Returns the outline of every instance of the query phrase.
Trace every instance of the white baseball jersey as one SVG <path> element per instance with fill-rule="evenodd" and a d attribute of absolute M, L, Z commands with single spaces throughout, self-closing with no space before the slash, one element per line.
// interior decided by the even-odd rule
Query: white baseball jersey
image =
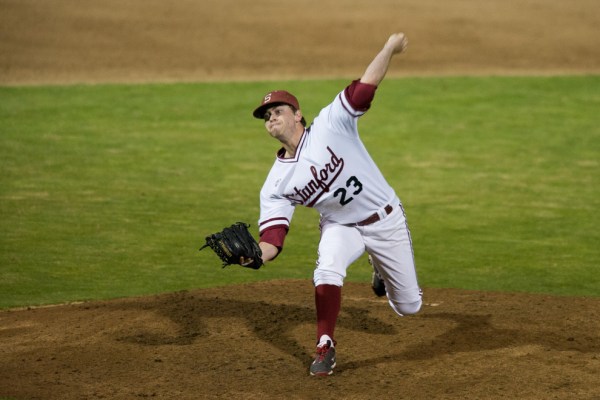
<path fill-rule="evenodd" d="M 281 225 L 289 226 L 296 204 L 316 208 L 321 215 L 322 223 L 352 224 L 361 221 L 384 208 L 387 204 L 398 204 L 396 194 L 385 179 L 367 151 L 359 137 L 357 126 L 358 118 L 365 113 L 352 108 L 343 90 L 336 97 L 333 102 L 322 110 L 309 128 L 305 130 L 296 150 L 294 158 L 283 158 L 283 153 L 279 153 L 261 190 L 259 228 L 261 232 L 270 227 Z"/>

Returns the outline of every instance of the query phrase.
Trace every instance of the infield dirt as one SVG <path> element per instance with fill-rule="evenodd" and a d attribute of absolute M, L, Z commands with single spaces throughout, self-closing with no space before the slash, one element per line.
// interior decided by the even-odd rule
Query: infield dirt
<path fill-rule="evenodd" d="M 600 299 L 425 288 L 423 312 L 411 317 L 397 318 L 384 299 L 375 298 L 367 284 L 346 284 L 338 330 L 338 366 L 333 377 L 315 379 L 307 375 L 314 348 L 314 299 L 310 280 L 269 282 L 136 298 L 6 311 L 0 312 L 0 395 L 18 399 L 132 399 L 137 398 L 204 399 L 223 398 L 264 399 L 600 399 Z M 404 30 L 410 39 L 409 53 L 390 68 L 390 75 L 573 74 L 600 73 L 600 4 L 597 0 L 450 1 L 412 1 L 301 0 L 294 2 L 216 0 L 167 2 L 160 0 L 49 0 L 0 0 L 0 85 L 120 82 L 150 82 L 357 77 L 391 31 Z"/>

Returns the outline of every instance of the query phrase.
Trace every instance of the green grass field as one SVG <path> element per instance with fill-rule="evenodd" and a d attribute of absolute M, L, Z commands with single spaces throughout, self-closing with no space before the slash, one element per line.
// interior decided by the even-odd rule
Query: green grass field
<path fill-rule="evenodd" d="M 250 113 L 265 91 L 282 87 L 297 93 L 308 121 L 343 88 L 347 81 L 302 81 L 286 82 L 20 87 L 0 87 L 0 221 L 0 308 L 132 296 L 271 279 L 311 279 L 318 240 L 318 214 L 313 210 L 297 209 L 284 251 L 276 262 L 256 271 L 232 267 L 222 269 L 214 253 L 198 251 L 204 236 L 238 220 L 251 223 L 256 230 L 259 191 L 278 145 Z M 599 172 L 600 146 L 600 76 L 573 77 L 499 77 L 387 79 L 381 86 L 371 111 L 360 122 L 361 137 L 405 204 L 413 237 L 421 286 L 600 296 Z M 349 281 L 367 281 L 371 273 L 363 257 L 349 272 Z"/>

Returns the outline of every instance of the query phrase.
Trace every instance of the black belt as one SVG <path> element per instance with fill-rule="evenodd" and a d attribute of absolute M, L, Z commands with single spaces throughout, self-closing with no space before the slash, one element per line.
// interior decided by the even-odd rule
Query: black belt
<path fill-rule="evenodd" d="M 381 220 L 381 218 L 377 212 L 361 221 L 356 223 L 348 224 L 350 226 L 364 226 L 372 224 Z M 393 207 L 389 204 L 385 206 L 384 210 L 388 216 L 393 211 Z"/>

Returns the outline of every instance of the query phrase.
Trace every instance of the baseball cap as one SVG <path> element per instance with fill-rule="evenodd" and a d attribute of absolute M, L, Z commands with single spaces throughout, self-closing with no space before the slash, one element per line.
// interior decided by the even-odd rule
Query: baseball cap
<path fill-rule="evenodd" d="M 268 93 L 264 96 L 260 105 L 254 110 L 253 115 L 256 118 L 262 119 L 264 115 L 266 109 L 272 107 L 277 104 L 286 104 L 291 106 L 295 108 L 296 110 L 300 109 L 298 100 L 295 96 L 288 92 L 284 90 L 276 90 Z"/>

